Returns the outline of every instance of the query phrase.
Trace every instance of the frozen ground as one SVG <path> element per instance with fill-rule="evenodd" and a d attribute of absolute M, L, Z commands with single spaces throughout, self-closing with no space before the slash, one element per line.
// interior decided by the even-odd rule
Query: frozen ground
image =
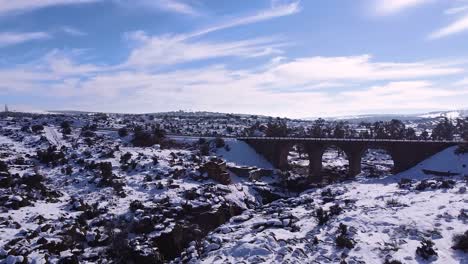
<path fill-rule="evenodd" d="M 225 142 L 229 147 L 229 152 L 225 148 L 221 148 L 216 151 L 218 156 L 223 158 L 228 162 L 233 163 L 240 166 L 254 166 L 259 168 L 272 169 L 274 168 L 264 157 L 255 152 L 256 151 L 244 142 L 234 139 L 226 139 Z"/>
<path fill-rule="evenodd" d="M 278 175 L 250 178 L 229 172 L 230 184 L 222 184 L 202 169 L 216 155 L 232 165 L 271 169 L 272 165 L 243 142 L 227 139 L 228 148 L 211 149 L 209 155 L 202 156 L 197 138 L 181 140 L 164 146 L 136 147 L 131 144 L 131 135 L 120 138 L 116 132 L 86 131 L 74 127 L 71 135 L 65 137 L 59 132 L 60 122 L 52 119 L 32 121 L 49 124 L 40 132 L 22 131 L 22 124 L 11 121 L 2 123 L 0 131 L 0 159 L 8 165 L 8 171 L 0 173 L 0 263 L 129 263 L 191 262 L 196 263 L 341 263 L 382 263 L 387 259 L 399 260 L 403 263 L 430 263 L 416 255 L 415 251 L 424 237 L 433 241 L 439 257 L 432 259 L 432 263 L 467 263 L 467 254 L 451 249 L 453 236 L 466 231 L 468 155 L 454 155 L 453 148 L 445 150 L 408 171 L 398 175 L 367 178 L 362 175 L 355 180 L 307 190 L 301 194 L 287 192 L 282 189 Z M 332 151 L 324 156 L 324 167 L 344 167 L 346 160 Z M 382 153 L 374 152 L 365 161 L 370 164 L 386 167 L 391 166 Z M 459 173 L 459 176 L 442 179 L 422 173 L 422 169 Z M 346 225 L 345 237 L 353 245 L 348 249 L 337 246 L 340 224 Z M 123 121 L 119 119 L 107 119 L 102 128 Z M 90 117 L 74 123 L 83 125 L 96 118 Z M 263 199 L 267 195 L 269 200 L 277 200 L 268 204 Z M 300 162 L 293 152 L 293 162 Z"/>
<path fill-rule="evenodd" d="M 338 263 L 344 259 L 347 263 L 382 263 L 387 259 L 399 260 L 403 263 L 468 263 L 468 256 L 462 252 L 451 249 L 453 236 L 467 231 L 467 220 L 463 213 L 467 210 L 468 196 L 466 192 L 466 179 L 455 176 L 453 185 L 448 188 L 435 187 L 417 191 L 415 186 L 422 180 L 433 179 L 421 172 L 421 168 L 457 172 L 468 176 L 468 169 L 462 165 L 468 163 L 468 155 L 454 155 L 454 148 L 450 148 L 423 162 L 413 169 L 397 175 L 374 179 L 360 178 L 356 180 L 327 186 L 328 191 L 324 189 L 312 189 L 295 198 L 277 201 L 257 209 L 247 211 L 211 233 L 203 243 L 201 263 Z M 415 252 L 423 238 L 433 239 L 439 257 L 427 261 L 417 256 Z M 346 224 L 348 231 L 347 236 L 354 241 L 353 249 L 339 249 L 336 244 L 340 224 Z M 337 204 L 342 211 L 322 225 L 317 223 L 317 209 L 322 208 L 326 211 Z M 398 184 L 402 178 L 410 178 L 415 180 L 410 187 L 400 188 Z"/>

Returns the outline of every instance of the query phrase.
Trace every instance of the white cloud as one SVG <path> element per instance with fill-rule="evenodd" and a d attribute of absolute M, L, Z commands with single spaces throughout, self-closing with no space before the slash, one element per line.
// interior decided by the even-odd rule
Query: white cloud
<path fill-rule="evenodd" d="M 161 72 L 150 72 L 136 68 L 128 69 L 118 69 L 87 64 L 78 64 L 65 54 L 55 51 L 50 53 L 32 66 L 0 71 L 0 91 L 70 97 L 73 96 L 73 101 L 63 100 L 67 107 L 88 110 L 127 112 L 146 112 L 185 109 L 263 114 L 296 117 L 344 114 L 390 109 L 394 111 L 413 109 L 452 106 L 451 103 L 465 97 L 467 89 L 438 88 L 430 79 L 447 75 L 460 74 L 464 69 L 445 63 L 424 61 L 407 63 L 382 62 L 374 61 L 367 55 L 344 57 L 320 57 L 302 58 L 290 61 L 283 59 L 245 70 L 234 70 L 221 65 Z M 374 85 L 374 81 L 388 81 L 387 85 Z M 330 91 L 329 87 L 341 88 L 337 92 Z M 444 103 L 442 98 L 452 98 L 450 102 Z"/>
<path fill-rule="evenodd" d="M 443 63 L 433 62 L 417 62 L 407 63 L 385 62 L 375 62 L 370 55 L 363 55 L 359 56 L 337 57 L 316 57 L 302 58 L 287 62 L 282 63 L 272 68 L 261 78 L 267 80 L 272 84 L 277 84 L 293 86 L 313 84 L 317 82 L 322 82 L 349 81 L 353 82 L 366 81 L 399 80 L 433 77 L 456 74 L 463 72 L 463 68 Z"/>
<path fill-rule="evenodd" d="M 377 0 L 376 3 L 376 10 L 377 14 L 382 15 L 389 15 L 397 13 L 405 10 L 411 8 L 421 5 L 426 4 L 433 1 L 434 0 Z"/>
<path fill-rule="evenodd" d="M 463 6 L 451 8 L 444 11 L 445 14 L 449 15 L 453 15 L 465 12 L 466 11 L 468 11 L 468 5 L 464 6 Z"/>
<path fill-rule="evenodd" d="M 95 65 L 89 64 L 80 64 L 76 63 L 66 54 L 57 50 L 55 50 L 50 52 L 43 57 L 39 63 L 40 66 L 36 66 L 39 68 L 42 67 L 41 71 L 42 70 L 49 72 L 53 75 L 57 76 L 58 78 L 74 76 L 86 76 L 90 74 L 95 73 L 106 71 L 108 68 L 103 67 L 99 67 Z"/>
<path fill-rule="evenodd" d="M 111 0 L 125 8 L 135 8 L 135 7 L 161 11 L 168 12 L 176 13 L 184 15 L 199 16 L 200 14 L 195 8 L 181 0 Z"/>
<path fill-rule="evenodd" d="M 86 3 L 90 3 L 99 1 L 101 0 L 0 0 L 0 15 L 10 14 L 12 13 L 21 12 L 48 7 L 60 5 L 82 4 Z"/>
<path fill-rule="evenodd" d="M 256 57 L 279 53 L 281 52 L 278 48 L 284 44 L 278 43 L 275 39 L 267 38 L 261 38 L 246 40 L 226 42 L 219 42 L 199 41 L 193 42 L 182 40 L 177 37 L 150 37 L 140 31 L 133 34 L 129 34 L 130 38 L 140 42 L 138 47 L 132 51 L 125 66 L 131 66 L 144 67 L 162 65 L 169 65 L 182 63 L 212 58 L 229 57 Z"/>
<path fill-rule="evenodd" d="M 200 30 L 184 36 L 184 38 L 190 38 L 204 35 L 213 32 L 230 28 L 245 25 L 261 22 L 276 18 L 281 17 L 292 15 L 300 11 L 300 2 L 298 1 L 284 4 L 275 4 L 270 8 L 260 11 L 255 14 L 241 17 Z"/>
<path fill-rule="evenodd" d="M 212 41 L 193 41 L 193 39 L 210 33 L 234 27 L 241 26 L 268 20 L 284 16 L 291 15 L 300 11 L 300 6 L 298 1 L 282 4 L 275 4 L 270 8 L 261 11 L 253 15 L 241 17 L 186 34 L 182 34 L 169 36 L 149 36 L 145 32 L 141 31 L 130 32 L 125 34 L 125 38 L 131 40 L 136 41 L 138 45 L 131 53 L 125 66 L 141 66 L 145 67 L 159 65 L 167 65 L 199 60 L 222 57 L 256 57 L 282 53 L 279 48 L 286 44 L 274 38 L 259 38 L 235 41 L 214 42 Z"/>
<path fill-rule="evenodd" d="M 183 14 L 194 15 L 198 15 L 198 13 L 194 8 L 189 5 L 177 0 L 145 0 L 144 3 L 148 5 L 153 5 L 162 10 Z"/>
<path fill-rule="evenodd" d="M 23 33 L 17 32 L 0 32 L 0 47 L 3 47 L 22 43 L 31 41 L 38 40 L 46 39 L 51 37 L 48 33 L 42 32 L 21 32 Z"/>
<path fill-rule="evenodd" d="M 68 26 L 65 26 L 61 27 L 61 30 L 67 34 L 74 36 L 86 36 L 87 34 L 87 33 L 73 27 Z"/>
<path fill-rule="evenodd" d="M 468 78 L 465 78 L 455 83 L 455 85 L 460 86 L 468 86 Z"/>
<path fill-rule="evenodd" d="M 430 34 L 429 37 L 431 39 L 437 39 L 462 32 L 468 30 L 468 15 L 465 15 L 447 26 L 440 29 Z"/>
<path fill-rule="evenodd" d="M 359 109 L 359 111 L 367 112 L 380 111 L 385 110 L 394 112 L 400 110 L 441 109 L 451 109 L 458 102 L 460 107 L 464 105 L 458 98 L 468 95 L 468 90 L 457 90 L 449 88 L 441 88 L 429 81 L 421 80 L 410 81 L 392 82 L 384 85 L 374 86 L 364 90 L 344 92 L 336 97 L 343 98 L 341 107 L 348 109 Z M 448 102 L 446 99 L 450 99 Z"/>

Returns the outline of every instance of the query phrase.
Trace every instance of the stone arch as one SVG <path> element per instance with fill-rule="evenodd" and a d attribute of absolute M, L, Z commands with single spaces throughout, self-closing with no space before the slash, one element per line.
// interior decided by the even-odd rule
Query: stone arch
<path fill-rule="evenodd" d="M 279 160 L 281 161 L 279 167 L 282 169 L 291 169 L 292 165 L 291 162 L 292 158 L 299 159 L 307 160 L 307 164 L 309 161 L 308 152 L 306 146 L 307 145 L 302 142 L 291 142 L 287 144 L 284 144 L 282 148 L 281 148 Z M 299 155 L 301 157 L 296 157 Z"/>
<path fill-rule="evenodd" d="M 377 176 L 382 173 L 395 173 L 395 163 L 394 154 L 391 149 L 387 148 L 383 146 L 368 146 L 363 152 L 361 156 L 361 170 L 365 171 L 370 176 L 374 175 Z M 372 164 L 369 162 L 372 161 Z"/>
<path fill-rule="evenodd" d="M 340 145 L 341 144 L 330 144 L 323 146 L 323 147 L 321 151 L 322 153 L 320 158 L 321 168 L 321 172 L 323 175 L 324 169 L 324 164 L 327 159 L 334 160 L 335 162 L 340 159 L 340 162 L 344 162 L 343 166 L 345 169 L 345 174 L 349 174 L 350 156 L 348 152 L 345 147 Z M 335 168 L 337 167 L 335 166 L 330 166 Z"/>

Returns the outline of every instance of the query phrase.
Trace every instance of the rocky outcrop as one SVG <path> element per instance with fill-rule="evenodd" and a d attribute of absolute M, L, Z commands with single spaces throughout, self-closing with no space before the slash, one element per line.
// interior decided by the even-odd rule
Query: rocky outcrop
<path fill-rule="evenodd" d="M 210 178 L 222 184 L 227 185 L 228 185 L 232 183 L 231 179 L 227 170 L 226 162 L 220 159 L 215 158 L 209 161 L 210 162 L 205 163 L 201 169 L 202 172 L 207 174 L 209 178 Z"/>

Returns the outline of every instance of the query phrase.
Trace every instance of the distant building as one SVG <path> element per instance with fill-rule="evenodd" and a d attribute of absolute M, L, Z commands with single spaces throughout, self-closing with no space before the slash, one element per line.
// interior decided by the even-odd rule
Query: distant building
<path fill-rule="evenodd" d="M 4 112 L 9 112 L 8 106 L 5 104 Z"/>

